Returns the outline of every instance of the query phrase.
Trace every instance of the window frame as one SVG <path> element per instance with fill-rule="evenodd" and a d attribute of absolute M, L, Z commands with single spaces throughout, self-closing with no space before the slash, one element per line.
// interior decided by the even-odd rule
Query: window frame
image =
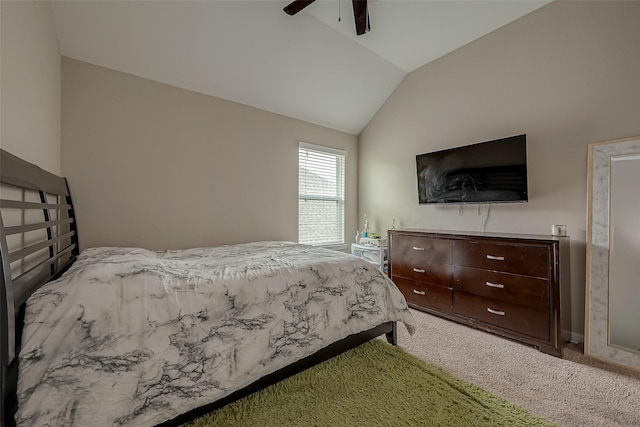
<path fill-rule="evenodd" d="M 300 141 L 298 147 L 298 242 L 315 246 L 320 246 L 340 248 L 345 247 L 346 237 L 346 162 L 347 154 L 346 150 L 338 149 L 304 142 Z M 336 166 L 336 179 L 335 196 L 331 196 L 314 194 L 302 194 L 300 189 L 301 183 L 301 158 L 303 150 L 310 152 L 314 152 L 331 155 L 335 156 Z M 330 240 L 309 241 L 301 242 L 301 201 L 313 200 L 334 202 L 338 205 L 335 225 L 341 234 L 337 240 Z"/>

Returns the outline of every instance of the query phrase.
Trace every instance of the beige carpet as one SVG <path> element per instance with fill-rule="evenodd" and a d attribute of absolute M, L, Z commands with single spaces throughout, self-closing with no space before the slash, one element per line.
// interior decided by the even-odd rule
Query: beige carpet
<path fill-rule="evenodd" d="M 584 355 L 584 343 L 567 343 L 563 348 L 563 358 L 569 360 L 617 373 L 635 378 L 640 380 L 640 371 L 636 371 L 631 369 L 601 361 Z"/>
<path fill-rule="evenodd" d="M 547 355 L 527 346 L 420 312 L 411 310 L 418 324 L 416 335 L 410 337 L 403 326 L 399 325 L 399 345 L 412 354 L 426 361 L 437 365 L 458 377 L 477 385 L 529 410 L 533 413 L 563 426 L 571 427 L 578 426 L 640 426 L 640 380 L 632 375 L 626 375 Z"/>

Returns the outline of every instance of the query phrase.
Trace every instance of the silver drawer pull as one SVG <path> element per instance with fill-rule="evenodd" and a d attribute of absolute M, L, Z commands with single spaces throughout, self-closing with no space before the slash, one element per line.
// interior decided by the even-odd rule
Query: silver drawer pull
<path fill-rule="evenodd" d="M 416 294 L 420 295 L 424 295 L 427 293 L 424 291 L 419 291 L 414 289 L 413 292 Z"/>
<path fill-rule="evenodd" d="M 419 251 L 423 251 L 426 249 L 423 247 L 415 247 L 415 246 L 411 249 Z"/>
<path fill-rule="evenodd" d="M 498 284 L 490 282 L 487 281 L 486 284 L 487 286 L 495 288 L 503 289 L 504 287 L 504 285 L 502 284 Z"/>
<path fill-rule="evenodd" d="M 500 256 L 486 255 L 486 258 L 490 260 L 493 260 L 504 261 L 504 256 Z"/>
<path fill-rule="evenodd" d="M 424 273 L 427 272 L 423 269 L 413 268 L 413 271 L 417 273 Z"/>
<path fill-rule="evenodd" d="M 505 314 L 505 312 L 503 311 L 494 310 L 490 308 L 487 308 L 487 311 L 490 313 L 497 315 L 504 316 Z"/>

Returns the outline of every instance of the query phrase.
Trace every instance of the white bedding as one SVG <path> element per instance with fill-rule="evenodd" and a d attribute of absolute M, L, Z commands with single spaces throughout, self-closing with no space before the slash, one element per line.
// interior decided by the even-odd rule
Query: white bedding
<path fill-rule="evenodd" d="M 85 250 L 62 278 L 43 287 L 31 296 L 27 304 L 19 368 L 17 425 L 22 426 L 101 426 L 120 425 L 151 426 L 221 398 L 348 335 L 364 331 L 388 321 L 402 321 L 413 334 L 414 322 L 402 295 L 391 281 L 372 265 L 349 254 L 286 242 L 261 242 L 240 245 L 159 252 L 128 248 L 96 248 Z"/>

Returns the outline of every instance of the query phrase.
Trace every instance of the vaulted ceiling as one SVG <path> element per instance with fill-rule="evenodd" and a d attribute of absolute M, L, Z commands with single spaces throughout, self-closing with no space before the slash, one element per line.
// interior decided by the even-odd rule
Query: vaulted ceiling
<path fill-rule="evenodd" d="M 171 85 L 237 102 L 353 134 L 359 134 L 404 77 L 410 72 L 546 4 L 548 0 L 449 0 L 435 1 L 369 0 L 371 32 L 356 37 L 351 1 L 318 0 L 293 17 L 282 11 L 288 0 L 231 1 L 53 1 L 53 12 L 62 55 Z"/>

